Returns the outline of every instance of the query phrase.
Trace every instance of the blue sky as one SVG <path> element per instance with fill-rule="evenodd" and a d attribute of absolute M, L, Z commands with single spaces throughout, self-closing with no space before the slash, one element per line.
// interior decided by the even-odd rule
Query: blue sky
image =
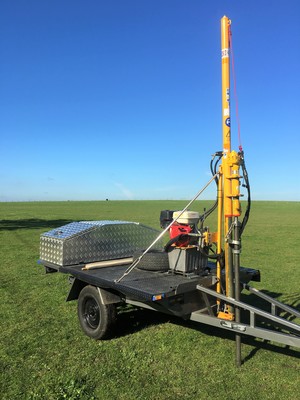
<path fill-rule="evenodd" d="M 208 181 L 211 154 L 222 149 L 220 33 L 220 19 L 225 14 L 231 19 L 242 141 L 254 200 L 287 200 L 300 201 L 299 159 L 300 139 L 299 125 L 300 109 L 300 4 L 298 0 L 275 1 L 259 0 L 246 1 L 154 0 L 71 0 L 2 0 L 0 8 L 0 134 L 1 141 L 0 201 L 134 199 L 189 199 Z M 232 148 L 237 149 L 237 130 L 233 112 L 232 119 Z M 215 188 L 211 187 L 202 198 L 215 198 Z"/>

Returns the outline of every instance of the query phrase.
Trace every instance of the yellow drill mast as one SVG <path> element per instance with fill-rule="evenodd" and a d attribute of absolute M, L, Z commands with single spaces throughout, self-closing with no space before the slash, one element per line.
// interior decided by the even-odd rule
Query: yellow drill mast
<path fill-rule="evenodd" d="M 221 40 L 222 74 L 222 123 L 223 145 L 223 152 L 222 161 L 219 172 L 218 202 L 219 207 L 218 218 L 218 252 L 220 253 L 222 245 L 224 249 L 225 267 L 225 287 L 226 295 L 230 297 L 235 297 L 234 282 L 238 280 L 233 278 L 239 274 L 236 272 L 237 262 L 239 267 L 239 259 L 233 255 L 239 254 L 238 219 L 241 213 L 240 200 L 240 189 L 239 191 L 240 181 L 239 169 L 240 163 L 240 157 L 238 153 L 231 150 L 230 96 L 230 26 L 231 22 L 225 15 L 221 20 Z M 225 306 L 225 309 L 219 313 L 219 317 L 230 319 L 236 319 L 232 307 Z M 221 275 L 221 266 L 219 261 L 217 274 L 220 281 Z M 221 293 L 221 288 L 219 283 L 216 290 Z"/>

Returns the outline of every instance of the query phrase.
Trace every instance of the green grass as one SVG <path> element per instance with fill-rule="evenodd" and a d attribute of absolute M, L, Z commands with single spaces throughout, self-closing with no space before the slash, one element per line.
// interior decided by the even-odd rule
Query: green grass
<path fill-rule="evenodd" d="M 109 219 L 133 220 L 158 228 L 160 209 L 179 209 L 186 203 L 182 201 L 110 201 L 96 202 L 0 203 L 1 266 L 0 271 L 1 320 L 0 345 L 0 391 L 2 399 L 121 399 L 257 399 L 299 399 L 299 384 L 300 362 L 298 351 L 252 339 L 245 339 L 242 350 L 244 362 L 240 369 L 235 368 L 234 340 L 231 334 L 201 325 L 138 309 L 124 309 L 119 316 L 116 337 L 110 340 L 97 342 L 85 336 L 79 328 L 76 311 L 76 302 L 65 303 L 65 299 L 69 288 L 66 275 L 60 274 L 45 275 L 43 268 L 36 263 L 39 256 L 39 237 L 41 233 L 74 220 Z M 300 265 L 300 202 L 254 202 L 251 217 L 243 236 L 242 265 L 261 269 L 262 282 L 252 284 L 258 288 L 265 289 L 275 297 L 295 307 L 300 308 Z M 197 202 L 193 208 L 201 211 L 205 207 L 209 207 L 210 202 Z M 214 225 L 216 220 L 212 217 L 209 223 Z"/>

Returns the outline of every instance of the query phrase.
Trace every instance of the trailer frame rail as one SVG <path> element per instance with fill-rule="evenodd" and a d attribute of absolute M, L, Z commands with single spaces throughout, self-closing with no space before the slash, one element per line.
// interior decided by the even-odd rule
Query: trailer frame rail
<path fill-rule="evenodd" d="M 243 284 L 244 288 L 253 294 L 263 299 L 269 303 L 271 308 L 271 312 L 265 311 L 233 298 L 224 295 L 201 285 L 197 285 L 197 289 L 202 293 L 204 297 L 208 295 L 226 302 L 241 310 L 245 310 L 249 312 L 249 318 L 248 323 L 238 322 L 226 320 L 215 316 L 204 314 L 198 311 L 192 312 L 190 318 L 193 321 L 199 322 L 249 336 L 260 338 L 264 340 L 273 341 L 287 345 L 300 348 L 300 325 L 296 323 L 276 315 L 278 309 L 285 311 L 296 318 L 300 318 L 300 312 L 284 304 L 261 292 L 257 289 L 253 288 L 246 284 Z M 257 325 L 257 317 L 260 317 L 269 322 L 270 325 L 267 324 L 262 327 Z"/>

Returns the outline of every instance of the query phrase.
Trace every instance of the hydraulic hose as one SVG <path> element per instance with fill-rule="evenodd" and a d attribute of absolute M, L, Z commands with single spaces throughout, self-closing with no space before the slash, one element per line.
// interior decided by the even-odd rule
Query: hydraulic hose
<path fill-rule="evenodd" d="M 251 207 L 251 195 L 250 184 L 248 174 L 245 163 L 244 154 L 243 150 L 239 153 L 241 160 L 241 166 L 245 184 L 242 185 L 247 189 L 247 208 L 244 215 L 242 222 L 240 226 L 240 235 L 241 235 L 245 228 L 247 224 L 249 218 Z"/>
<path fill-rule="evenodd" d="M 167 253 L 172 245 L 180 240 L 185 240 L 187 239 L 189 235 L 187 234 L 180 234 L 175 237 L 169 240 L 165 246 L 164 247 L 164 248 Z"/>
<path fill-rule="evenodd" d="M 222 157 L 222 152 L 218 151 L 213 156 L 210 163 L 210 169 L 213 176 L 217 176 L 215 178 L 216 185 L 218 188 L 219 177 L 218 179 L 217 172 L 217 167 Z M 205 220 L 217 207 L 218 205 L 218 199 L 216 199 L 216 200 L 212 207 L 207 211 L 200 216 L 201 226 L 202 227 Z M 217 155 L 218 157 L 213 166 L 213 164 L 214 160 Z"/>
<path fill-rule="evenodd" d="M 187 234 L 179 234 L 179 235 L 169 240 L 165 246 L 164 245 L 164 249 L 167 253 L 169 251 L 171 246 L 178 241 L 182 239 L 185 240 L 191 235 Z M 223 251 L 219 254 L 216 253 L 212 254 L 206 253 L 200 246 L 199 250 L 202 255 L 211 259 L 216 260 L 220 260 L 220 261 L 222 265 L 222 258 L 224 257 L 224 253 Z M 209 247 L 206 248 L 209 249 Z"/>

